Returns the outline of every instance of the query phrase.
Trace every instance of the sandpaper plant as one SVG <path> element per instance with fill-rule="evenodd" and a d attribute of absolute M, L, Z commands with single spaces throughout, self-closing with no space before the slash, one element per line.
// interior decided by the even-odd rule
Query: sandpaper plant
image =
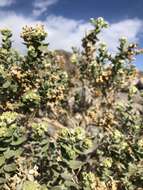
<path fill-rule="evenodd" d="M 21 111 L 25 112 L 25 110 L 31 112 L 35 111 L 38 115 L 39 110 L 48 108 L 48 104 L 59 104 L 64 98 L 64 92 L 67 88 L 68 81 L 68 77 L 65 71 L 62 71 L 58 65 L 53 55 L 53 53 L 48 50 L 48 45 L 43 42 L 48 34 L 44 30 L 43 26 L 38 25 L 34 28 L 25 26 L 20 36 L 24 39 L 24 43 L 27 47 L 27 55 L 23 57 L 15 53 L 16 59 L 12 53 L 14 50 L 11 49 L 11 41 L 10 39 L 12 35 L 9 30 L 2 30 L 1 32 L 3 36 L 2 41 L 3 41 L 0 53 L 0 57 L 4 56 L 3 60 L 2 58 L 0 71 L 1 73 L 1 106 L 2 110 L 14 110 Z M 4 61 L 6 58 L 6 65 Z M 15 62 L 14 57 L 16 60 Z"/>
<path fill-rule="evenodd" d="M 86 115 L 94 115 L 96 122 L 99 114 L 99 120 L 104 118 L 107 116 L 111 116 L 114 109 L 114 105 L 116 98 L 117 94 L 124 88 L 128 89 L 131 83 L 136 77 L 136 68 L 131 64 L 135 57 L 137 55 L 142 53 L 142 49 L 139 49 L 137 45 L 132 43 L 129 43 L 126 38 L 122 37 L 119 41 L 119 45 L 116 54 L 114 53 L 112 54 L 108 49 L 107 45 L 100 40 L 99 35 L 103 29 L 108 27 L 108 24 L 103 18 L 91 19 L 91 24 L 93 25 L 93 29 L 88 32 L 83 39 L 82 42 L 83 49 L 81 53 L 74 48 L 73 50 L 73 54 L 71 58 L 71 62 L 77 66 L 78 72 L 78 83 L 73 84 L 77 87 L 69 96 L 72 96 L 72 105 L 69 101 L 69 104 L 73 114 L 80 112 L 84 113 Z M 112 118 L 106 118 L 109 120 Z M 111 114 L 108 113 L 111 111 Z M 105 117 L 102 115 L 103 113 Z"/>
<path fill-rule="evenodd" d="M 103 29 L 108 28 L 108 23 L 102 18 L 90 19 L 93 29 L 88 31 L 82 41 L 82 51 L 73 48 L 73 53 L 69 55 L 67 66 L 69 63 L 69 68 L 74 68 L 77 70 L 70 75 L 70 69 L 67 71 L 63 69 L 65 60 L 61 59 L 57 51 L 50 51 L 46 42 L 47 33 L 42 25 L 37 25 L 34 27 L 24 26 L 20 35 L 27 50 L 26 54 L 22 55 L 12 47 L 12 32 L 7 29 L 1 29 L 2 41 L 0 49 L 0 189 L 5 190 L 141 190 L 143 186 L 143 125 L 142 108 L 138 108 L 134 100 L 137 95 L 141 98 L 140 92 L 132 82 L 136 76 L 137 71 L 132 62 L 136 55 L 141 54 L 142 50 L 138 48 L 137 44 L 129 43 L 125 37 L 119 38 L 119 43 L 116 53 L 112 53 L 108 50 L 108 46 L 99 39 Z M 125 98 L 120 98 L 123 89 L 126 91 Z"/>

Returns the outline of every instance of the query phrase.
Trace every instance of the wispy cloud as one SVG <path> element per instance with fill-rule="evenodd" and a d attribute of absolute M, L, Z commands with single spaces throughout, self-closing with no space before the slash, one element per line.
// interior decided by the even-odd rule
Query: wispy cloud
<path fill-rule="evenodd" d="M 59 0 L 35 0 L 33 4 L 33 9 L 34 7 L 33 11 L 33 15 L 35 16 L 39 16 L 45 12 L 49 7 L 57 3 Z"/>
<path fill-rule="evenodd" d="M 5 7 L 9 6 L 15 2 L 15 0 L 0 0 L 0 7 Z"/>

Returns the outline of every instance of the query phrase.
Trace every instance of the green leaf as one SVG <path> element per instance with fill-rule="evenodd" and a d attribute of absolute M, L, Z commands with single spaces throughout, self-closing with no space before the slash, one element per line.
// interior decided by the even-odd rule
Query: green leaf
<path fill-rule="evenodd" d="M 22 189 L 25 190 L 38 190 L 39 189 L 37 184 L 31 181 L 26 181 L 26 183 L 25 181 Z"/>
<path fill-rule="evenodd" d="M 65 172 L 61 174 L 61 177 L 66 180 L 72 180 L 72 175 L 67 171 L 65 171 Z"/>
<path fill-rule="evenodd" d="M 47 185 L 42 185 L 40 189 L 41 190 L 48 190 L 46 186 Z"/>
<path fill-rule="evenodd" d="M 10 164 L 4 166 L 4 171 L 8 172 L 12 172 L 16 170 L 16 164 L 14 163 Z"/>
<path fill-rule="evenodd" d="M 11 84 L 11 82 L 10 81 L 6 81 L 3 85 L 2 87 L 4 88 L 8 88 Z"/>
<path fill-rule="evenodd" d="M 68 162 L 69 167 L 74 170 L 78 169 L 82 167 L 83 164 L 84 166 L 84 162 L 76 160 L 72 160 Z"/>
<path fill-rule="evenodd" d="M 38 48 L 41 52 L 46 53 L 48 52 L 48 50 L 47 46 L 42 45 Z"/>
<path fill-rule="evenodd" d="M 5 139 L 4 140 L 5 143 L 10 143 L 12 140 L 12 136 L 11 138 L 12 133 L 10 131 L 7 135 L 7 138 Z"/>
<path fill-rule="evenodd" d="M 43 146 L 41 151 L 44 152 L 46 152 L 48 150 L 49 146 L 48 145 L 44 145 L 46 146 Z"/>
<path fill-rule="evenodd" d="M 0 184 L 4 184 L 6 181 L 6 179 L 2 177 L 0 177 Z"/>
<path fill-rule="evenodd" d="M 22 137 L 18 138 L 16 141 L 12 141 L 11 145 L 14 146 L 20 145 L 21 144 L 25 142 L 26 141 L 26 137 Z"/>
<path fill-rule="evenodd" d="M 1 156 L 0 159 L 0 167 L 5 163 L 5 159 L 4 156 Z"/>
<path fill-rule="evenodd" d="M 4 152 L 4 156 L 6 160 L 7 159 L 14 157 L 12 156 L 15 156 L 15 151 L 9 149 L 8 148 L 6 152 Z"/>
<path fill-rule="evenodd" d="M 4 147 L 0 147 L 0 152 L 3 152 L 7 150 L 7 147 L 3 148 Z"/>
<path fill-rule="evenodd" d="M 64 184 L 68 187 L 75 187 L 76 189 L 80 189 L 78 185 L 75 183 L 71 181 L 65 181 L 65 183 Z"/>
<path fill-rule="evenodd" d="M 18 148 L 20 149 L 15 150 L 15 156 L 17 157 L 21 155 L 23 151 L 23 148 Z"/>

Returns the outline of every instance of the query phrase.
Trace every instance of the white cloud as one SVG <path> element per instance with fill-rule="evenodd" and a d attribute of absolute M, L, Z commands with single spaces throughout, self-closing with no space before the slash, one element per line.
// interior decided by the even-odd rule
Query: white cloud
<path fill-rule="evenodd" d="M 0 28 L 6 27 L 11 29 L 13 32 L 13 34 L 14 46 L 19 49 L 20 48 L 23 52 L 23 47 L 25 46 L 21 45 L 21 41 L 22 42 L 19 36 L 20 33 L 23 26 L 28 25 L 35 25 L 38 23 L 44 24 L 45 28 L 45 29 L 48 33 L 48 37 L 47 40 L 50 44 L 50 48 L 53 49 L 60 49 L 71 50 L 71 47 L 74 46 L 80 47 L 80 40 L 84 34 L 85 32 L 90 26 L 89 24 L 82 21 L 78 21 L 70 19 L 65 18 L 60 16 L 59 17 L 55 16 L 48 16 L 46 20 L 44 21 L 37 20 L 18 15 L 12 12 L 6 13 L 7 17 L 6 15 L 5 17 L 5 12 L 1 12 L 0 15 Z"/>
<path fill-rule="evenodd" d="M 15 48 L 16 46 L 16 49 L 20 49 L 22 53 L 24 49 L 24 45 L 22 45 L 22 41 L 20 37 L 20 33 L 22 29 L 23 26 L 27 25 L 31 26 L 29 25 L 36 25 L 37 21 L 35 21 L 32 19 L 24 17 L 20 15 L 16 15 L 15 13 L 11 12 L 6 12 L 8 13 L 2 12 L 0 12 L 0 29 L 3 28 L 8 28 L 12 30 L 13 34 L 13 43 Z"/>
<path fill-rule="evenodd" d="M 111 50 L 115 50 L 118 44 L 118 39 L 122 37 L 123 36 L 127 37 L 130 42 L 139 42 L 139 34 L 143 32 L 143 21 L 135 18 L 136 19 L 129 19 L 123 20 L 119 22 L 111 24 L 110 27 L 103 32 L 101 39 L 104 39 L 107 44 L 109 44 Z"/>
<path fill-rule="evenodd" d="M 68 51 L 71 50 L 71 46 L 75 46 L 79 48 L 81 47 L 81 40 L 85 33 L 88 29 L 91 29 L 91 25 L 87 22 L 80 20 L 69 19 L 61 16 L 57 16 L 53 15 L 47 17 L 45 21 L 36 20 L 35 18 L 29 18 L 10 12 L 1 12 L 0 15 L 0 28 L 4 27 L 8 27 L 12 30 L 14 35 L 13 38 L 15 42 L 15 47 L 19 48 L 23 51 L 23 47 L 21 44 L 21 40 L 19 36 L 21 30 L 23 26 L 28 25 L 36 25 L 37 23 L 41 23 L 45 25 L 45 28 L 48 33 L 48 37 L 47 40 L 50 44 L 50 48 L 55 49 L 64 49 Z M 104 41 L 108 42 L 110 49 L 114 51 L 117 46 L 118 42 L 118 40 L 121 36 L 125 36 L 128 37 L 129 41 L 133 41 L 138 42 L 139 40 L 139 33 L 142 32 L 143 23 L 142 20 L 136 19 L 127 19 L 119 22 L 110 24 L 110 28 L 103 31 L 101 38 L 105 40 Z"/>
<path fill-rule="evenodd" d="M 65 18 L 61 16 L 58 17 L 54 16 L 49 16 L 45 21 L 46 27 L 48 31 L 50 44 L 51 44 L 51 48 L 64 49 L 71 50 L 71 47 L 74 46 L 80 47 L 81 40 L 85 33 L 88 28 L 91 28 L 90 24 L 85 22 L 81 20 L 77 21 L 72 19 Z"/>
<path fill-rule="evenodd" d="M 0 7 L 5 7 L 9 6 L 15 2 L 14 0 L 0 0 Z"/>
<path fill-rule="evenodd" d="M 57 3 L 59 0 L 35 0 L 33 4 L 34 9 L 33 10 L 33 15 L 35 16 L 39 16 L 45 12 L 48 8 L 49 7 Z"/>

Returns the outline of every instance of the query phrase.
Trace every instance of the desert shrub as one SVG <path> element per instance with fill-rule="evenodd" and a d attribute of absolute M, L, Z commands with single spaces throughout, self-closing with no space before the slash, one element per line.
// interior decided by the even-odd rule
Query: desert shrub
<path fill-rule="evenodd" d="M 77 70 L 71 75 L 64 70 L 61 61 L 58 57 L 58 51 L 50 51 L 47 44 L 44 41 L 47 35 L 43 26 L 39 25 L 32 27 L 27 26 L 23 28 L 21 35 L 27 48 L 27 55 L 20 55 L 17 51 L 13 49 L 11 40 L 12 34 L 10 30 L 6 29 L 1 30 L 2 38 L 2 44 L 0 48 L 0 188 L 6 190 L 44 190 L 48 189 L 79 190 L 138 190 L 143 188 L 143 126 L 142 111 L 135 106 L 133 99 L 138 90 L 132 83 L 137 73 L 136 69 L 132 63 L 134 57 L 142 52 L 136 44 L 128 42 L 126 38 L 120 38 L 119 45 L 116 54 L 110 53 L 106 44 L 100 41 L 98 36 L 104 28 L 108 27 L 108 23 L 102 18 L 91 19 L 91 23 L 93 27 L 82 40 L 82 52 L 73 47 L 73 52 L 68 60 Z M 117 99 L 117 95 L 124 89 L 126 88 L 126 100 Z"/>
<path fill-rule="evenodd" d="M 21 36 L 23 38 L 24 42 L 27 47 L 27 55 L 22 57 L 14 51 L 11 47 L 11 41 L 10 39 L 12 35 L 9 30 L 2 30 L 1 33 L 3 36 L 3 43 L 1 49 L 1 57 L 4 57 L 1 63 L 1 109 L 6 111 L 9 110 L 15 110 L 21 113 L 22 112 L 24 113 L 28 111 L 37 114 L 37 110 L 42 109 L 48 109 L 48 104 L 59 104 L 64 98 L 64 92 L 67 88 L 68 78 L 66 72 L 62 71 L 59 67 L 51 52 L 47 48 L 48 45 L 43 42 L 47 34 L 44 30 L 43 26 L 37 26 L 36 28 L 24 27 Z M 14 57 L 16 60 L 15 62 Z M 8 64 L 7 59 L 9 62 Z"/>

